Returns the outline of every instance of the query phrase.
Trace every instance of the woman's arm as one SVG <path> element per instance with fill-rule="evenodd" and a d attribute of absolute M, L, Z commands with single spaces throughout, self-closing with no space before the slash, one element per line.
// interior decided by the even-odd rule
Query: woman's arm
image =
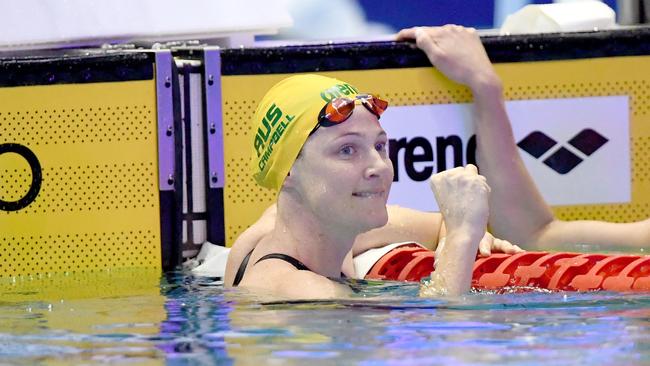
<path fill-rule="evenodd" d="M 482 172 L 488 180 L 492 189 L 490 201 L 490 225 L 496 235 L 527 247 L 539 247 L 542 233 L 555 230 L 551 225 L 556 219 L 525 167 L 516 148 L 510 122 L 505 109 L 501 81 L 496 76 L 484 78 L 470 87 L 474 96 L 474 119 L 476 128 L 478 161 Z"/>
<path fill-rule="evenodd" d="M 490 189 L 484 177 L 479 175 L 476 167 L 471 164 L 465 167 L 459 167 L 436 174 L 430 178 L 431 186 L 445 221 L 447 232 L 445 244 L 436 250 L 435 270 L 431 275 L 431 279 L 422 288 L 420 294 L 424 296 L 445 295 L 455 296 L 465 293 L 470 289 L 473 267 L 480 242 L 485 233 L 488 215 L 488 198 Z"/>
<path fill-rule="evenodd" d="M 415 39 L 418 46 L 426 53 L 432 64 L 449 78 L 470 88 L 474 98 L 474 117 L 476 129 L 478 158 L 481 172 L 487 179 L 492 190 L 489 201 L 490 225 L 495 235 L 528 248 L 545 248 L 570 243 L 603 244 L 632 247 L 650 247 L 650 220 L 627 224 L 619 224 L 596 221 L 563 221 L 556 219 L 525 167 L 517 149 L 509 119 L 505 109 L 502 83 L 490 62 L 478 36 L 474 30 L 457 26 L 405 29 L 398 34 L 398 39 Z"/>
<path fill-rule="evenodd" d="M 630 223 L 614 223 L 598 221 L 588 221 L 584 220 L 576 221 L 567 221 L 555 220 L 545 227 L 538 237 L 538 247 L 559 246 L 567 244 L 586 244 L 612 246 L 634 248 L 650 248 L 650 218 L 642 221 Z"/>
<path fill-rule="evenodd" d="M 423 245 L 430 250 L 435 250 L 440 239 L 444 236 L 442 216 L 437 212 L 425 212 L 393 205 L 387 206 L 388 214 L 388 223 L 383 227 L 371 230 L 358 236 L 355 241 L 353 248 L 353 255 L 355 256 L 370 249 L 384 246 L 389 244 L 401 242 L 416 242 Z"/>
<path fill-rule="evenodd" d="M 501 83 L 485 51 L 478 35 L 474 29 L 451 25 L 442 27 L 418 28 L 405 29 L 398 34 L 398 39 L 415 39 L 417 44 L 427 55 L 433 65 L 449 78 L 470 88 L 474 96 L 474 118 L 476 126 L 478 156 L 481 172 L 487 179 L 492 190 L 489 201 L 490 217 L 490 225 L 495 235 L 521 245 L 537 244 L 536 239 L 554 219 L 552 213 L 535 186 L 518 154 L 504 103 Z"/>
<path fill-rule="evenodd" d="M 253 224 L 243 232 L 239 236 L 235 241 L 228 256 L 224 278 L 224 283 L 226 287 L 230 287 L 243 260 L 257 245 L 260 241 L 271 233 L 275 225 L 277 209 L 276 203 L 265 210 L 261 217 Z"/>

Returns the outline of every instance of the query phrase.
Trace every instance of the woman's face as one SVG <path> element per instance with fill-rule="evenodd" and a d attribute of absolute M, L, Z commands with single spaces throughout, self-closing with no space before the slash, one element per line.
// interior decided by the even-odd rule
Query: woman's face
<path fill-rule="evenodd" d="M 393 168 L 387 152 L 388 138 L 375 116 L 362 106 L 357 105 L 349 119 L 338 125 L 319 128 L 306 142 L 299 157 L 294 164 L 291 171 L 291 178 L 303 201 L 322 222 L 330 223 L 336 227 L 345 227 L 362 232 L 385 225 L 388 219 L 386 208 L 386 203 L 393 177 Z"/>

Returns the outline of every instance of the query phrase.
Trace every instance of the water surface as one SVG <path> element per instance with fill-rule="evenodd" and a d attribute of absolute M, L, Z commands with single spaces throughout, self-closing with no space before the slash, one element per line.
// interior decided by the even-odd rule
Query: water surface
<path fill-rule="evenodd" d="M 474 293 L 455 299 L 423 299 L 417 297 L 418 284 L 356 281 L 353 285 L 359 292 L 351 299 L 324 301 L 285 301 L 254 296 L 241 290 L 225 290 L 218 279 L 196 278 L 182 271 L 162 275 L 149 271 L 114 271 L 98 273 L 8 280 L 0 284 L 0 363 L 25 365 L 40 364 L 215 364 L 260 365 L 264 364 L 315 365 L 349 364 L 364 365 L 410 365 L 441 364 L 476 365 L 532 365 L 537 364 L 650 365 L 650 294 L 601 292 L 581 293 L 516 292 L 512 293 Z"/>

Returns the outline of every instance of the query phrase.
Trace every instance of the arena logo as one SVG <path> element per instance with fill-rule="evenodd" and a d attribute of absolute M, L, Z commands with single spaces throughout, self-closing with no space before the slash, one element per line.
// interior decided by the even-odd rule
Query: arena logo
<path fill-rule="evenodd" d="M 454 135 L 438 136 L 432 142 L 424 136 L 418 136 L 411 138 L 389 139 L 389 156 L 393 166 L 394 174 L 393 182 L 400 182 L 400 172 L 404 171 L 410 180 L 418 182 L 427 180 L 431 175 L 451 168 L 468 164 L 476 164 L 476 138 L 473 134 L 465 144 L 460 136 Z"/>
<path fill-rule="evenodd" d="M 603 97 L 588 97 L 508 101 L 506 107 L 522 161 L 547 202 L 552 205 L 572 205 L 623 203 L 631 201 L 630 130 L 629 101 L 627 96 L 607 96 Z M 454 167 L 476 162 L 476 141 L 473 117 L 473 106 L 469 104 L 448 104 L 444 105 L 414 105 L 389 107 L 382 117 L 381 122 L 389 137 L 389 153 L 395 173 L 394 180 L 388 203 L 424 210 L 436 210 L 437 206 L 426 180 L 433 174 Z"/>
<path fill-rule="evenodd" d="M 548 157 L 542 158 L 546 154 L 557 145 L 557 141 L 540 131 L 533 131 L 517 143 L 521 149 L 537 159 L 543 158 L 544 164 L 555 171 L 560 174 L 566 174 L 570 172 L 586 159 L 608 142 L 608 139 L 591 128 L 586 128 L 568 140 L 568 144 L 576 150 L 574 150 L 565 145 L 553 149 Z M 581 152 L 584 156 L 579 156 Z"/>

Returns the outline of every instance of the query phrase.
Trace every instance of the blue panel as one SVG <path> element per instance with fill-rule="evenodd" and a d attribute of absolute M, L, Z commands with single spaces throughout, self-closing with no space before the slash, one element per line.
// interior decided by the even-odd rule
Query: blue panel
<path fill-rule="evenodd" d="M 443 0 L 410 0 L 399 3 L 394 1 L 376 0 L 358 0 L 366 13 L 368 20 L 388 24 L 397 30 L 403 28 L 424 25 L 441 25 L 451 23 L 480 28 L 491 28 L 493 23 L 494 0 L 467 0 L 463 1 Z"/>
<path fill-rule="evenodd" d="M 413 26 L 428 25 L 439 25 L 451 23 L 480 28 L 493 28 L 494 10 L 494 0 L 467 0 L 461 1 L 455 0 L 410 0 L 399 3 L 394 1 L 384 0 L 358 0 L 365 12 L 368 20 L 383 23 L 391 26 L 396 30 Z M 552 0 L 530 0 L 530 4 L 543 4 L 552 3 Z M 617 9 L 616 0 L 605 0 L 604 2 L 613 9 Z"/>

